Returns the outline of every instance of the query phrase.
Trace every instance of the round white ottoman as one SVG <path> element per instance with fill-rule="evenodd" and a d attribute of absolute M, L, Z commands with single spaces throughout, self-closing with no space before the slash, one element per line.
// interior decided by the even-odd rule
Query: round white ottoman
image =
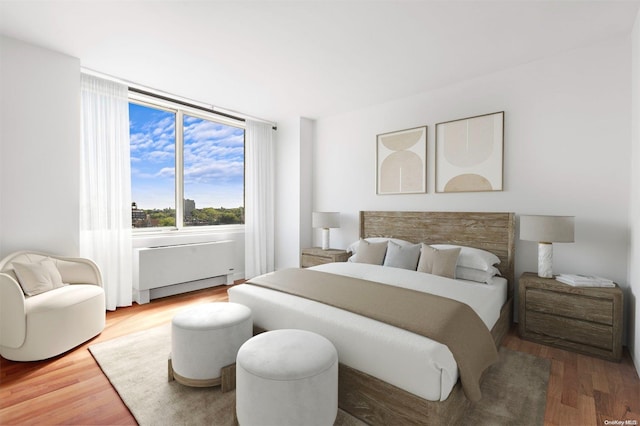
<path fill-rule="evenodd" d="M 200 304 L 182 309 L 172 318 L 172 328 L 170 374 L 177 382 L 190 386 L 203 387 L 221 384 L 221 368 L 234 364 L 238 350 L 243 343 L 250 339 L 253 333 L 251 310 L 246 306 L 235 303 L 218 302 Z"/>
<path fill-rule="evenodd" d="M 236 363 L 236 411 L 238 423 L 242 426 L 260 425 L 265 426 L 294 426 L 333 425 L 337 415 L 338 403 L 338 358 L 336 349 L 328 339 L 312 332 L 292 329 L 286 329 L 262 333 L 252 338 L 242 345 L 238 352 Z"/>

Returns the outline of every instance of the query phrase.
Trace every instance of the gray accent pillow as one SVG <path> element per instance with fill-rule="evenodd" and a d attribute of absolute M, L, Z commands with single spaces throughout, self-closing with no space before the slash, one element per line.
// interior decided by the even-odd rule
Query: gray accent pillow
<path fill-rule="evenodd" d="M 384 266 L 400 268 L 412 270 L 416 270 L 421 250 L 421 244 L 405 245 L 401 245 L 389 240 L 386 255 L 384 262 Z"/>
<path fill-rule="evenodd" d="M 347 247 L 347 251 L 352 253 L 349 262 L 355 262 L 355 257 L 357 254 L 357 250 L 359 246 L 361 241 L 367 241 L 371 243 L 385 242 L 392 241 L 397 244 L 402 246 L 405 245 L 412 245 L 412 243 L 404 240 L 392 238 L 384 237 L 369 237 L 365 239 L 361 238 L 357 241 L 351 244 Z"/>
<path fill-rule="evenodd" d="M 387 248 L 387 241 L 375 243 L 369 242 L 363 239 L 361 240 L 355 257 L 354 262 L 359 263 L 366 263 L 371 264 L 382 265 L 384 261 Z"/>
<path fill-rule="evenodd" d="M 421 253 L 417 269 L 420 272 L 424 272 L 455 279 L 456 266 L 460 252 L 460 248 L 444 249 L 437 249 L 426 244 L 422 243 L 421 246 Z"/>

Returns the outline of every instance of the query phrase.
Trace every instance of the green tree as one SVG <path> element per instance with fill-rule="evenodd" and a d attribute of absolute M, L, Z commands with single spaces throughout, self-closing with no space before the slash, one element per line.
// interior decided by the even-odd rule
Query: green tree
<path fill-rule="evenodd" d="M 164 217 L 159 220 L 159 226 L 164 227 L 171 227 L 175 226 L 175 218 L 173 217 Z"/>

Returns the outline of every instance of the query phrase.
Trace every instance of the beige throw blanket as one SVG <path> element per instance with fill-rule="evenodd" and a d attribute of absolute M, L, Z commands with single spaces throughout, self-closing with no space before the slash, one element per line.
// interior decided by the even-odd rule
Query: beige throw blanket
<path fill-rule="evenodd" d="M 448 298 L 345 276 L 307 269 L 285 269 L 251 279 L 247 283 L 291 294 L 313 300 L 361 315 L 422 335 L 447 346 L 452 353 L 457 363 L 464 392 L 469 400 L 476 401 L 482 397 L 479 384 L 483 371 L 498 359 L 496 346 L 489 330 L 476 313 L 468 305 Z"/>

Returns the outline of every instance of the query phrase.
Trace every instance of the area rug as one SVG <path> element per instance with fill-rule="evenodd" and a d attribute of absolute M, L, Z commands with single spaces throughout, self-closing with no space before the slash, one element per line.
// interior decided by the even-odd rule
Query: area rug
<path fill-rule="evenodd" d="M 168 382 L 167 360 L 170 349 L 170 323 L 161 326 L 90 346 L 89 349 L 107 377 L 140 425 L 234 425 L 235 392 L 220 393 L 219 387 L 209 388 L 193 388 L 184 386 L 174 381 Z M 500 348 L 500 361 L 489 369 L 482 384 L 483 399 L 465 412 L 463 424 L 484 425 L 543 425 L 550 361 L 526 354 Z M 336 426 L 359 426 L 363 423 L 339 409 Z"/>

